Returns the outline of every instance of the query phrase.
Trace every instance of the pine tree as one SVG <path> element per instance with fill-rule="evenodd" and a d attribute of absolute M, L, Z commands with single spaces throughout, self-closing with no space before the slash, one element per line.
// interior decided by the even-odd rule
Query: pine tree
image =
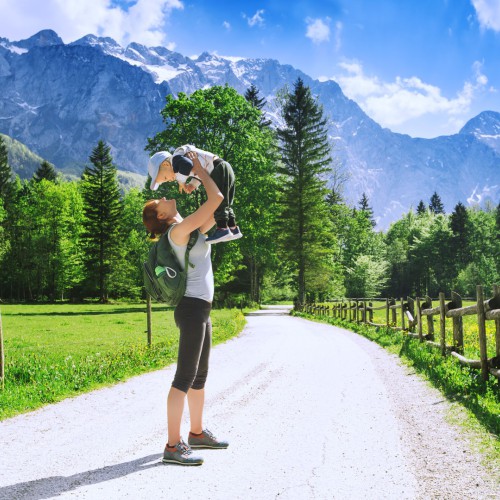
<path fill-rule="evenodd" d="M 83 172 L 81 185 L 85 218 L 82 237 L 84 249 L 84 261 L 91 292 L 97 289 L 101 301 L 106 302 L 108 295 L 107 282 L 118 253 L 118 248 L 121 243 L 118 237 L 123 209 L 117 179 L 117 172 L 110 153 L 110 147 L 100 140 L 89 158 L 93 166 L 87 166 Z"/>
<path fill-rule="evenodd" d="M 429 208 L 432 213 L 436 214 L 443 214 L 445 213 L 444 206 L 439 195 L 435 191 L 432 196 L 431 196 Z"/>
<path fill-rule="evenodd" d="M 0 135 L 0 199 L 5 200 L 11 191 L 11 187 L 13 174 L 8 162 L 8 155 L 7 148 L 2 137 Z"/>
<path fill-rule="evenodd" d="M 420 201 L 417 207 L 416 211 L 418 215 L 423 215 L 426 213 L 427 209 L 427 208 L 423 200 L 420 200 Z"/>
<path fill-rule="evenodd" d="M 34 174 L 33 179 L 39 183 L 43 178 L 51 182 L 55 182 L 57 179 L 57 174 L 55 169 L 53 165 L 48 162 L 44 160 Z"/>
<path fill-rule="evenodd" d="M 375 227 L 376 223 L 373 216 L 373 209 L 369 206 L 369 202 L 368 198 L 364 192 L 363 192 L 358 204 L 361 211 L 365 212 L 369 219 L 372 226 L 373 227 Z"/>
<path fill-rule="evenodd" d="M 328 279 L 325 273 L 328 251 L 331 247 L 331 225 L 328 206 L 325 200 L 328 194 L 324 174 L 328 172 L 331 161 L 327 130 L 322 108 L 313 97 L 309 89 L 300 78 L 295 82 L 293 91 L 285 93 L 281 112 L 285 124 L 283 128 L 278 129 L 279 147 L 282 158 L 282 164 L 279 168 L 282 195 L 280 199 L 282 210 L 278 225 L 280 229 L 279 240 L 282 249 L 297 276 L 298 301 L 305 303 L 306 291 L 313 292 L 317 290 L 307 290 L 308 275 L 312 283 L 318 275 L 327 283 Z"/>
<path fill-rule="evenodd" d="M 500 201 L 496 209 L 496 225 L 498 238 L 500 239 Z"/>
<path fill-rule="evenodd" d="M 250 87 L 246 91 L 244 96 L 246 100 L 252 104 L 256 108 L 261 112 L 260 125 L 262 127 L 266 127 L 271 124 L 271 120 L 266 120 L 264 114 L 263 109 L 266 103 L 265 98 L 259 98 L 259 91 L 256 86 L 252 83 Z"/>
<path fill-rule="evenodd" d="M 460 202 L 459 202 L 450 216 L 450 227 L 453 233 L 452 240 L 452 247 L 455 259 L 458 266 L 459 270 L 468 263 L 470 256 L 469 247 L 470 243 L 469 240 L 468 227 L 469 217 L 465 206 Z"/>

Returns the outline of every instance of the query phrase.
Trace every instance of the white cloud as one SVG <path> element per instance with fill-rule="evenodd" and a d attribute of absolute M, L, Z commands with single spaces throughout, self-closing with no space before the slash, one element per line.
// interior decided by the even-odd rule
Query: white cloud
<path fill-rule="evenodd" d="M 111 0 L 93 0 L 91 9 L 87 3 L 80 0 L 19 0 L 15 2 L 8 0 L 0 0 L 0 10 L 2 14 L 0 22 L 0 31 L 2 35 L 10 39 L 15 40 L 28 37 L 40 30 L 49 28 L 55 30 L 67 43 L 90 33 L 100 36 L 110 36 L 123 45 L 133 41 L 149 45 L 162 45 L 167 44 L 167 37 L 163 29 L 165 21 L 174 9 L 182 9 L 184 4 L 179 0 L 139 0 L 125 10 L 113 4 Z"/>
<path fill-rule="evenodd" d="M 305 22 L 307 23 L 306 37 L 310 38 L 314 43 L 318 43 L 325 42 L 329 41 L 330 31 L 330 18 L 328 17 L 324 19 L 318 19 L 306 18 Z"/>
<path fill-rule="evenodd" d="M 264 20 L 263 15 L 265 11 L 263 9 L 259 9 L 252 17 L 249 17 L 244 14 L 243 17 L 248 20 L 247 21 L 249 26 L 252 27 L 256 25 L 261 26 L 263 26 L 264 22 Z"/>
<path fill-rule="evenodd" d="M 423 117 L 438 116 L 447 118 L 449 127 L 462 123 L 470 108 L 473 101 L 480 92 L 487 90 L 488 79 L 482 72 L 482 64 L 477 61 L 473 64 L 473 80 L 465 82 L 462 89 L 452 98 L 444 97 L 439 87 L 426 83 L 417 77 L 402 78 L 398 76 L 393 82 L 384 82 L 376 76 L 369 76 L 364 73 L 362 65 L 356 61 L 347 61 L 339 64 L 342 72 L 331 79 L 337 81 L 346 95 L 356 101 L 369 116 L 385 127 L 392 128 Z"/>
<path fill-rule="evenodd" d="M 477 16 L 480 24 L 482 28 L 487 29 L 491 29 L 495 31 L 500 31 L 500 0 L 472 0 L 472 3 L 476 11 Z"/>
<path fill-rule="evenodd" d="M 230 30 L 231 28 L 231 24 L 227 21 L 223 21 L 222 25 L 226 30 Z"/>

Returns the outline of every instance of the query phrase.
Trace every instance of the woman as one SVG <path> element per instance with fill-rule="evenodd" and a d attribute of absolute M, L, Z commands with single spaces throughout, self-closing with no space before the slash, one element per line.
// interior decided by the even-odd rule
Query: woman
<path fill-rule="evenodd" d="M 197 229 L 201 232 L 189 255 L 189 262 L 195 266 L 188 266 L 186 293 L 175 309 L 174 316 L 176 323 L 180 330 L 180 335 L 177 368 L 167 401 L 168 439 L 164 452 L 163 462 L 187 465 L 201 465 L 204 460 L 200 457 L 193 456 L 191 448 L 227 448 L 228 442 L 217 440 L 211 432 L 204 429 L 202 420 L 205 395 L 204 387 L 207 375 L 211 340 L 211 327 L 210 314 L 214 288 L 214 283 L 210 252 L 211 246 L 207 244 L 205 234 L 215 223 L 213 214 L 224 198 L 215 183 L 201 165 L 194 151 L 185 155 L 193 161 L 193 172 L 203 182 L 207 195 L 207 201 L 184 220 L 177 211 L 175 200 L 151 200 L 146 203 L 143 212 L 143 221 L 148 231 L 156 235 L 168 233 L 169 241 L 180 263 L 184 266 L 184 257 L 191 232 Z M 190 413 L 190 431 L 187 445 L 180 436 L 181 422 L 186 394 Z"/>

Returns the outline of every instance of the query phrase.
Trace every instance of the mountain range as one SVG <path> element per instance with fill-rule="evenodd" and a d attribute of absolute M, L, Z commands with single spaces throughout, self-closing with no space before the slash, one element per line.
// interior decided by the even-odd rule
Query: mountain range
<path fill-rule="evenodd" d="M 336 165 L 347 175 L 344 194 L 347 200 L 356 205 L 363 192 L 367 195 L 380 229 L 384 228 L 421 200 L 428 201 L 434 191 L 438 192 L 448 212 L 459 202 L 474 204 L 490 200 L 497 205 L 500 197 L 500 113 L 486 111 L 469 121 L 457 134 L 429 139 L 416 138 L 392 132 L 376 123 L 352 100 L 346 97 L 336 82 L 314 80 L 299 70 L 271 59 L 249 59 L 204 53 L 193 59 L 162 47 L 148 47 L 133 42 L 124 48 L 112 39 L 89 35 L 66 45 L 54 31 L 44 30 L 26 40 L 16 41 L 0 38 L 0 132 L 27 145 L 33 152 L 53 163 L 58 169 L 71 175 L 79 175 L 100 138 L 111 146 L 114 160 L 120 169 L 145 175 L 148 154 L 144 151 L 147 140 L 163 128 L 161 112 L 167 94 L 189 93 L 208 86 L 229 84 L 242 94 L 253 83 L 267 102 L 265 110 L 275 125 L 280 124 L 276 106 L 276 93 L 286 85 L 291 88 L 299 76 L 311 89 L 322 105 L 326 117 Z M 21 176 L 30 174 L 28 168 L 18 170 Z"/>

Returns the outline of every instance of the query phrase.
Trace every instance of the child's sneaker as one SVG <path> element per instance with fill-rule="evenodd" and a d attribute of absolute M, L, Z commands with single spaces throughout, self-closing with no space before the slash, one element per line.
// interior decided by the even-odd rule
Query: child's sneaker
<path fill-rule="evenodd" d="M 190 432 L 189 434 L 188 441 L 189 445 L 193 448 L 202 448 L 219 449 L 223 449 L 227 448 L 229 444 L 227 441 L 219 440 L 209 431 L 205 429 L 202 431 L 201 435 L 196 435 Z"/>
<path fill-rule="evenodd" d="M 203 459 L 200 457 L 192 456 L 192 451 L 190 447 L 181 440 L 180 442 L 175 445 L 175 447 L 169 449 L 168 445 L 165 448 L 162 461 L 165 463 L 172 463 L 182 465 L 200 465 L 203 463 Z"/>
<path fill-rule="evenodd" d="M 223 242 L 232 239 L 232 233 L 230 229 L 228 228 L 217 228 L 215 232 L 212 236 L 209 236 L 206 240 L 207 243 L 212 244 Z"/>
<path fill-rule="evenodd" d="M 243 235 L 240 230 L 238 226 L 234 226 L 236 227 L 230 228 L 230 230 L 232 234 L 232 240 L 235 240 L 240 238 L 244 236 Z"/>

